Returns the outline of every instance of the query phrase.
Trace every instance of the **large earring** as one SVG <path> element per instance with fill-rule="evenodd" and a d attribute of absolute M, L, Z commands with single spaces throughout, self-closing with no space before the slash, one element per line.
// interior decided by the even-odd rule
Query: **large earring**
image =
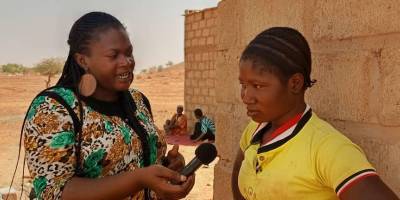
<path fill-rule="evenodd" d="M 92 74 L 88 73 L 88 69 L 87 68 L 85 69 L 86 73 L 85 74 L 81 76 L 81 78 L 79 82 L 79 87 L 78 85 L 79 93 L 83 96 L 88 97 L 92 95 L 95 91 L 96 90 L 97 82 L 95 78 Z"/>

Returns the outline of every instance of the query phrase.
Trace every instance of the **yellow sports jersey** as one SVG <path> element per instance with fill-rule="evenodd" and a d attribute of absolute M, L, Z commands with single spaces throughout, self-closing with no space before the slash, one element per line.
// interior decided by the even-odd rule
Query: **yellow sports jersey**
<path fill-rule="evenodd" d="M 240 192 L 247 200 L 278 200 L 293 199 L 322 200 L 339 199 L 338 195 L 348 187 L 354 181 L 370 175 L 376 175 L 375 169 L 373 168 L 360 148 L 326 122 L 319 118 L 308 108 L 298 123 L 293 126 L 273 140 L 260 147 L 260 141 L 264 132 L 269 128 L 268 123 L 260 123 L 250 122 L 244 132 L 240 142 L 240 146 L 244 154 L 244 159 L 241 166 L 238 179 Z"/>

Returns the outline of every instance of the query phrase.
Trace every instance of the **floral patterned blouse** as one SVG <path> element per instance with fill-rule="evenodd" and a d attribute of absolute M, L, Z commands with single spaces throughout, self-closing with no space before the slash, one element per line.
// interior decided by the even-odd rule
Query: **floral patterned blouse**
<path fill-rule="evenodd" d="M 144 166 L 142 143 L 137 133 L 127 119 L 124 110 L 119 102 L 103 102 L 90 98 L 82 99 L 83 120 L 81 129 L 80 150 L 77 150 L 78 137 L 74 130 L 74 123 L 66 108 L 58 101 L 48 96 L 39 96 L 34 99 L 26 117 L 23 129 L 24 136 L 24 143 L 28 168 L 33 179 L 34 190 L 38 199 L 61 199 L 62 190 L 66 182 L 77 174 L 77 162 L 80 166 L 81 176 L 89 178 L 99 178 L 114 175 L 126 171 L 131 171 Z M 130 90 L 135 106 L 135 116 L 139 124 L 146 133 L 149 147 L 149 164 L 161 163 L 161 158 L 165 155 L 166 145 L 164 137 L 154 124 L 147 98 L 137 90 Z M 59 87 L 48 90 L 60 95 L 79 117 L 80 113 L 77 98 L 71 89 Z M 145 189 L 129 199 L 145 199 Z M 156 198 L 153 192 L 151 200 Z"/>

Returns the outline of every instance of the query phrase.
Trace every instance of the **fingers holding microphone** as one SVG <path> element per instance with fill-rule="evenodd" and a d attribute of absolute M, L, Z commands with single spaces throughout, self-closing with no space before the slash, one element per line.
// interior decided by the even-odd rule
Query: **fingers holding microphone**
<path fill-rule="evenodd" d="M 179 165 L 184 165 L 184 161 L 180 160 L 180 156 L 182 156 L 179 152 L 179 146 L 176 145 L 168 152 L 167 157 L 169 163 L 167 168 L 160 165 L 155 165 L 147 167 L 149 171 L 144 173 L 145 182 L 149 182 L 144 186 L 156 192 L 159 198 L 165 200 L 172 200 L 184 198 L 191 190 L 193 188 L 195 181 L 195 171 L 200 168 L 201 165 L 207 165 L 215 159 L 217 155 L 217 151 L 215 146 L 210 143 L 204 143 L 196 148 L 195 152 L 195 156 L 187 165 L 183 167 Z M 180 168 L 179 172 L 174 170 Z"/>
<path fill-rule="evenodd" d="M 160 165 L 153 165 L 148 167 L 140 169 L 142 177 L 142 187 L 150 189 L 156 193 L 159 199 L 166 200 L 175 200 L 184 198 L 190 191 L 193 187 L 195 181 L 193 176 L 186 177 L 182 175 L 177 172 Z M 171 184 L 171 182 L 176 182 L 181 184 Z"/>

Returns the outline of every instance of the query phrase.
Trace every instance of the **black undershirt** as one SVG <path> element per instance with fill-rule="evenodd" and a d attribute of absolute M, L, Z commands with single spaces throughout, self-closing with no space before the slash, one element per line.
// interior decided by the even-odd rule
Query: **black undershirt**
<path fill-rule="evenodd" d="M 107 116 L 117 116 L 124 120 L 127 118 L 126 113 L 123 108 L 120 96 L 116 101 L 111 101 L 113 102 L 99 100 L 92 97 L 86 97 L 82 99 L 86 104 L 94 110 L 98 112 Z"/>

